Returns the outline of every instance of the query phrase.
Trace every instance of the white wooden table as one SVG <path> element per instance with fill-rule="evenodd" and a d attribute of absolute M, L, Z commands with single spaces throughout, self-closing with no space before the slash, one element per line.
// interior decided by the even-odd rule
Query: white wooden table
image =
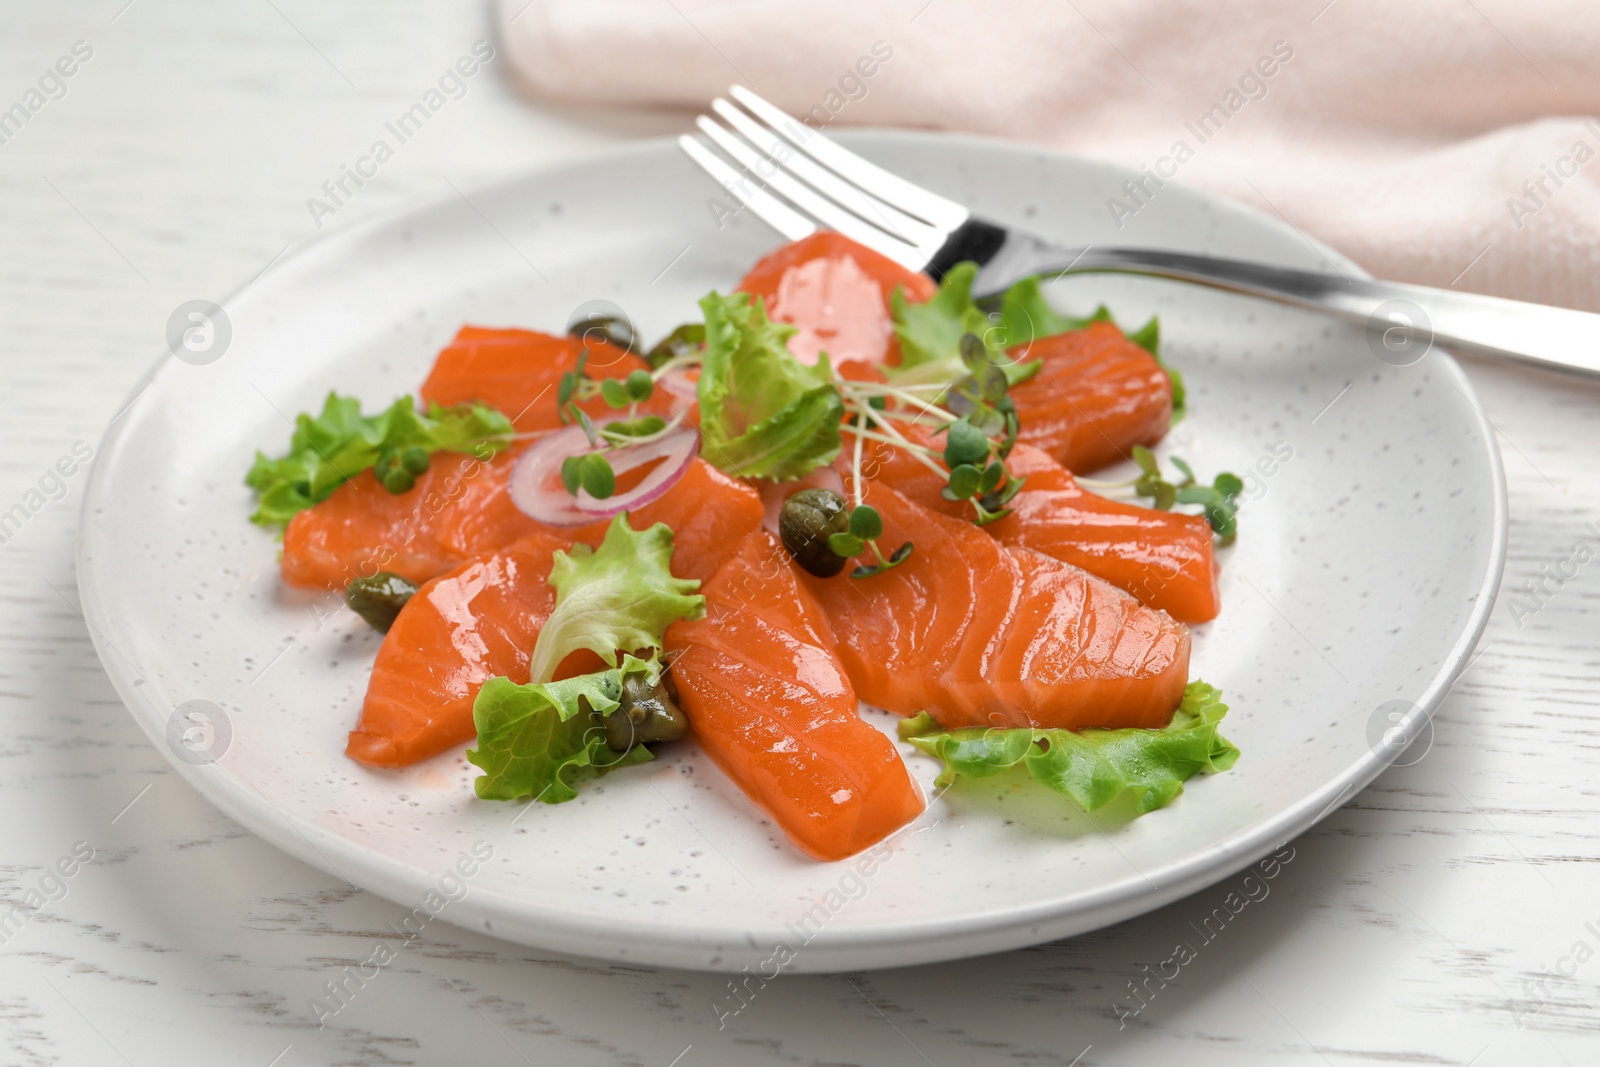
<path fill-rule="evenodd" d="M 92 446 L 160 347 L 167 316 L 184 300 L 221 297 L 318 231 L 305 203 L 489 28 L 479 4 L 316 5 L 306 1 L 15 3 L 0 4 L 0 107 L 9 107 L 82 40 L 93 53 L 0 149 L 0 440 L 0 512 L 24 502 L 30 515 L 0 548 L 0 1054 L 4 1064 L 641 1064 L 1253 1064 L 1264 1063 L 1587 1064 L 1600 1056 L 1600 665 L 1600 563 L 1588 563 L 1531 617 L 1501 598 L 1483 653 L 1442 708 L 1427 758 L 1390 772 L 1303 839 L 1270 890 L 1121 1026 L 1114 1008 L 1229 891 L 1226 883 L 1141 919 L 1069 942 L 950 965 L 847 976 L 781 978 L 719 1031 L 712 1003 L 727 996 L 726 978 L 561 959 L 435 923 L 332 1024 L 319 1031 L 306 1002 L 346 965 L 365 958 L 396 907 L 292 860 L 247 834 L 180 783 L 130 720 L 104 676 L 77 611 L 71 551 L 85 474 L 48 474 L 80 441 Z M 1504 451 L 1512 489 L 1508 593 L 1566 556 L 1597 508 L 1600 389 L 1566 379 L 1471 366 Z M 494 67 L 339 210 L 339 225 L 491 175 L 635 136 L 677 131 L 682 116 L 557 115 L 525 106 Z M 71 858 L 78 841 L 95 850 L 86 866 Z"/>

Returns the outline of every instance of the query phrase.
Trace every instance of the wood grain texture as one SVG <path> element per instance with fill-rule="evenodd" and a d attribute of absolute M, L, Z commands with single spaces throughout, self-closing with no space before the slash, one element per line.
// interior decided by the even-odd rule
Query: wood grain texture
<path fill-rule="evenodd" d="M 1260 899 L 1206 943 L 1194 929 L 1224 899 L 1229 882 L 1129 923 L 1064 943 L 954 964 L 858 975 L 782 978 L 747 994 L 748 1005 L 720 1021 L 712 1003 L 732 1004 L 727 977 L 621 967 L 550 956 L 433 923 L 320 1029 L 306 1002 L 366 958 L 403 910 L 298 863 L 241 830 L 180 783 L 128 717 L 103 674 L 77 608 L 71 553 L 84 477 L 80 471 L 0 551 L 0 905 L 22 908 L 30 890 L 57 897 L 0 939 L 0 1060 L 6 1063 L 475 1064 L 1081 1064 L 1579 1064 L 1600 1062 L 1600 917 L 1600 561 L 1588 564 L 1532 614 L 1512 611 L 1509 593 L 1563 558 L 1599 511 L 1600 389 L 1561 378 L 1469 365 L 1500 439 L 1511 484 L 1510 554 L 1503 593 L 1480 656 L 1439 712 L 1427 757 L 1389 773 L 1293 845 L 1294 857 Z M 262 2 L 99 1 L 80 5 L 0 4 L 0 106 L 8 106 L 79 39 L 95 54 L 0 153 L 0 361 L 9 406 L 0 427 L 0 511 L 19 501 L 78 440 L 93 444 L 158 352 L 167 315 L 186 299 L 220 297 L 317 232 L 304 203 L 473 42 L 491 36 L 481 4 Z M 342 225 L 498 172 L 685 125 L 681 116 L 558 115 L 524 106 L 492 66 L 337 216 Z M 1196 949 L 1175 980 L 1151 981 L 1137 1015 L 1116 1012 L 1182 941 Z M 95 859 L 57 883 L 46 871 L 82 840 Z"/>

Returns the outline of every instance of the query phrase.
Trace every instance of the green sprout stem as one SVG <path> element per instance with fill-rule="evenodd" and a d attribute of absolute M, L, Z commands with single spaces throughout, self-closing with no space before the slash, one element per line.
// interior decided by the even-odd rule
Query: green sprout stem
<path fill-rule="evenodd" d="M 940 455 L 936 451 L 911 442 L 902 437 L 886 435 L 854 424 L 846 424 L 844 431 L 856 435 L 858 439 L 870 440 L 904 449 L 942 477 L 947 476 L 948 472 L 941 469 L 932 457 Z"/>
<path fill-rule="evenodd" d="M 699 352 L 689 352 L 672 357 L 650 372 L 653 383 L 658 383 L 669 374 L 679 370 L 696 368 L 701 366 L 702 358 Z"/>
<path fill-rule="evenodd" d="M 1138 481 L 1138 477 L 1125 480 L 1112 481 L 1095 479 L 1075 474 L 1074 479 L 1078 484 L 1096 490 L 1132 489 Z"/>
<path fill-rule="evenodd" d="M 930 457 L 937 457 L 940 453 L 936 450 L 915 444 L 907 438 L 886 418 L 876 409 L 868 405 L 857 405 L 856 410 L 865 415 L 889 438 L 887 442 L 926 459 Z M 936 465 L 932 465 L 932 469 L 941 474 L 945 473 Z"/>
<path fill-rule="evenodd" d="M 687 417 L 687 409 L 678 409 L 660 430 L 648 435 L 633 437 L 608 435 L 603 426 L 599 431 L 600 438 L 614 448 L 633 447 L 656 442 L 681 428 Z M 629 415 L 630 420 L 636 415 L 631 409 Z"/>
<path fill-rule="evenodd" d="M 855 439 L 852 462 L 852 483 L 855 506 L 860 507 L 863 503 L 862 472 L 862 458 L 865 434 L 858 432 Z"/>
<path fill-rule="evenodd" d="M 939 396 L 947 387 L 942 385 L 936 386 L 937 390 L 927 397 L 920 397 L 909 391 L 907 387 L 899 387 L 835 378 L 841 392 L 848 398 L 859 402 L 861 398 L 880 397 L 897 400 L 915 409 L 915 414 L 903 413 L 912 418 L 927 416 L 942 422 L 956 421 L 957 416 L 937 406 L 935 402 Z"/>

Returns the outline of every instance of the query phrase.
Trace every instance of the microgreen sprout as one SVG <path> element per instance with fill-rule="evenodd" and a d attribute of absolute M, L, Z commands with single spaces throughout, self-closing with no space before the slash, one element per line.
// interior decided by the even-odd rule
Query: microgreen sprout
<path fill-rule="evenodd" d="M 886 558 L 877 541 L 884 534 L 881 513 L 863 501 L 862 455 L 866 432 L 865 425 L 869 420 L 883 421 L 869 405 L 857 414 L 853 422 L 857 433 L 852 456 L 852 479 L 855 505 L 849 510 L 846 530 L 829 534 L 827 541 L 828 548 L 841 559 L 850 559 L 870 548 L 879 563 L 872 565 L 859 565 L 851 571 L 850 578 L 860 580 L 880 574 L 904 562 L 913 553 L 914 545 L 908 540 Z"/>
<path fill-rule="evenodd" d="M 584 387 L 592 384 L 586 373 L 586 365 L 589 355 L 589 350 L 585 347 L 580 350 L 574 370 L 564 373 L 558 381 L 557 396 L 558 412 L 563 422 L 572 422 L 570 413 L 575 410 L 574 400 L 585 398 L 582 392 Z"/>
<path fill-rule="evenodd" d="M 1005 461 L 1017 439 L 1018 425 L 1015 407 L 1007 395 L 1009 377 L 978 335 L 969 333 L 958 338 L 961 365 L 968 373 L 954 382 L 899 382 L 888 384 L 837 378 L 836 383 L 850 417 L 845 430 L 856 438 L 851 472 L 859 488 L 862 474 L 861 446 L 867 439 L 903 451 L 940 477 L 944 499 L 971 503 L 976 525 L 987 525 L 1010 513 L 1006 506 L 1024 484 L 1007 470 Z M 933 434 L 944 434 L 943 449 L 933 448 L 909 439 L 900 427 L 905 424 L 931 425 Z M 860 577 L 882 572 L 910 555 L 909 544 L 886 557 L 873 542 L 870 546 L 880 561 Z M 865 549 L 874 539 L 856 537 L 861 546 L 840 537 L 839 546 Z"/>
<path fill-rule="evenodd" d="M 556 401 L 561 422 L 581 426 L 593 451 L 567 457 L 562 464 L 562 483 L 574 496 L 582 489 L 596 499 L 606 499 L 615 493 L 615 474 L 606 453 L 652 443 L 678 430 L 689 414 L 682 409 L 670 420 L 655 414 L 638 415 L 638 405 L 652 398 L 659 378 L 689 363 L 694 354 L 689 351 L 670 353 L 652 370 L 637 367 L 622 378 L 594 379 L 587 372 L 589 349 L 581 348 L 574 368 L 559 378 Z M 622 417 L 598 424 L 579 404 L 598 396 L 611 410 L 624 412 Z M 688 327 L 680 327 L 673 337 L 686 332 Z"/>
<path fill-rule="evenodd" d="M 653 394 L 658 375 L 642 368 L 636 368 L 623 378 L 594 379 L 587 374 L 588 348 L 582 348 L 574 369 L 563 374 L 558 381 L 557 404 L 560 418 L 564 422 L 582 421 L 578 404 L 598 396 L 613 410 L 627 410 L 630 417 L 637 413 L 637 405 L 649 399 Z"/>
<path fill-rule="evenodd" d="M 562 462 L 561 473 L 562 481 L 568 492 L 575 495 L 582 489 L 595 499 L 608 499 L 615 491 L 615 474 L 607 458 L 602 452 L 590 452 L 566 457 Z"/>
<path fill-rule="evenodd" d="M 1175 456 L 1170 462 L 1184 476 L 1177 484 L 1166 480 L 1153 453 L 1143 446 L 1134 446 L 1133 459 L 1141 473 L 1132 484 L 1137 495 L 1151 498 L 1154 508 L 1168 511 L 1176 504 L 1200 505 L 1205 518 L 1223 546 L 1232 543 L 1237 534 L 1237 497 L 1244 487 L 1241 479 L 1229 472 L 1220 473 L 1209 486 L 1200 483 L 1189 464 Z"/>
<path fill-rule="evenodd" d="M 879 563 L 871 565 L 860 565 L 852 570 L 850 577 L 857 580 L 871 577 L 893 568 L 908 559 L 914 550 L 912 542 L 905 542 L 892 554 L 886 557 L 877 542 L 884 532 L 881 514 L 872 506 L 859 503 L 849 511 L 848 531 L 831 533 L 828 538 L 828 546 L 836 554 L 846 559 L 854 557 L 870 548 Z"/>
<path fill-rule="evenodd" d="M 667 421 L 658 415 L 647 415 L 633 418 L 613 421 L 600 428 L 598 432 L 601 438 L 611 444 L 618 447 L 637 443 L 637 439 L 653 437 L 667 428 Z"/>

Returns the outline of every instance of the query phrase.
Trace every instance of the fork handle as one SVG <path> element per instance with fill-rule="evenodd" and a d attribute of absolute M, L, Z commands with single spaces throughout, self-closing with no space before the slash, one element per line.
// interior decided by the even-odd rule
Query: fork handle
<path fill-rule="evenodd" d="M 975 220 L 958 229 L 927 269 L 937 277 L 961 259 L 976 259 L 981 267 L 973 289 L 983 299 L 993 298 L 1014 282 L 1028 276 L 1091 272 L 1126 273 L 1195 283 L 1321 311 L 1364 325 L 1374 355 L 1393 366 L 1419 361 L 1435 343 L 1489 357 L 1600 379 L 1600 314 L 1415 285 L 1279 267 L 1256 262 L 1153 249 L 1097 247 L 1067 248 Z"/>

